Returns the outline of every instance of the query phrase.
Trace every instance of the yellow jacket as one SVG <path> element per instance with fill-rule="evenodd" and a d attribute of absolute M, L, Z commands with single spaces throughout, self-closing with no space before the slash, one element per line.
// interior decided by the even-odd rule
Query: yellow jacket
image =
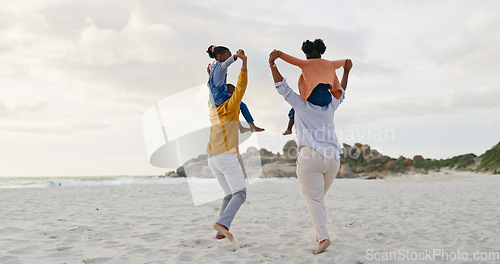
<path fill-rule="evenodd" d="M 234 152 L 239 153 L 238 148 L 239 117 L 240 111 L 240 105 L 247 86 L 247 71 L 240 71 L 237 84 L 232 96 L 221 105 L 216 108 L 210 106 L 210 119 L 211 123 L 210 136 L 210 140 L 208 144 L 206 152 L 212 155 Z"/>

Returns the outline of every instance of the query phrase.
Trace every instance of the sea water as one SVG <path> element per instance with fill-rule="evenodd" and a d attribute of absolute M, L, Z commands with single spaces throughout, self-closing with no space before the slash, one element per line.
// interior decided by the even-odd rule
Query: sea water
<path fill-rule="evenodd" d="M 112 186 L 136 184 L 188 184 L 188 178 L 182 177 L 145 176 L 89 176 L 85 177 L 67 176 L 65 177 L 0 177 L 0 189 L 5 188 L 28 188 L 69 187 L 102 186 Z M 297 181 L 297 178 L 256 178 L 252 179 L 252 183 L 267 182 L 280 182 Z M 201 178 L 189 177 L 189 183 L 203 183 L 207 181 L 212 181 L 216 182 L 216 178 Z"/>

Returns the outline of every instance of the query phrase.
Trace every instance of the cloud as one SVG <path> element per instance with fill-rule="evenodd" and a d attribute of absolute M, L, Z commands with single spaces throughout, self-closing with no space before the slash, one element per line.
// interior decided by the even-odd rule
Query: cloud
<path fill-rule="evenodd" d="M 75 4 L 54 3 L 29 10 L 29 17 L 36 17 L 33 22 L 23 22 L 17 17 L 22 26 L 11 29 L 17 47 L 4 60 L 11 78 L 36 78 L 35 83 L 45 78 L 46 74 L 35 76 L 36 72 L 53 72 L 61 82 L 66 82 L 83 94 L 94 93 L 90 97 L 110 100 L 117 103 L 123 103 L 123 97 L 138 99 L 129 101 L 137 108 L 145 108 L 155 100 L 206 82 L 205 66 L 210 60 L 204 51 L 212 43 L 225 45 L 234 50 L 244 48 L 249 56 L 255 91 L 264 92 L 270 84 L 267 58 L 269 51 L 277 47 L 297 56 L 303 56 L 300 47 L 303 40 L 322 37 L 328 45 L 326 56 L 333 59 L 355 56 L 362 58 L 366 43 L 366 30 L 348 30 L 328 25 L 272 24 L 265 21 L 256 21 L 235 18 L 223 9 L 207 12 L 206 8 L 193 2 L 175 1 L 149 1 L 133 3 L 125 2 L 119 4 L 118 14 L 106 17 L 109 12 L 96 8 L 101 5 L 96 2 Z M 229 78 L 236 79 L 238 66 L 234 66 Z M 382 68 L 377 65 L 369 69 Z M 115 96 L 105 96 L 114 92 Z M 291 72 L 285 69 L 284 74 Z"/>
<path fill-rule="evenodd" d="M 166 62 L 173 66 L 178 62 L 175 57 L 171 56 L 172 52 L 168 48 L 178 44 L 180 39 L 176 32 L 169 25 L 163 24 L 148 24 L 139 17 L 132 14 L 129 18 L 127 24 L 123 29 L 117 30 L 99 28 L 91 17 L 85 17 L 85 28 L 82 30 L 73 50 L 69 50 L 66 56 L 71 62 L 80 63 L 84 65 L 108 67 L 112 65 L 118 65 L 133 62 L 157 64 Z"/>
<path fill-rule="evenodd" d="M 280 136 L 288 121 L 286 114 L 290 107 L 275 91 L 267 61 L 269 52 L 275 47 L 298 57 L 303 57 L 300 47 L 303 40 L 322 38 L 328 47 L 324 57 L 328 59 L 353 58 L 354 66 L 349 82 L 348 95 L 336 118 L 342 129 L 367 124 L 377 125 L 399 121 L 408 131 L 408 138 L 415 137 L 415 126 L 429 132 L 435 128 L 427 122 L 428 116 L 461 126 L 461 116 L 475 117 L 477 129 L 495 130 L 481 124 L 498 121 L 498 65 L 499 22 L 496 15 L 499 9 L 496 1 L 482 0 L 481 4 L 458 1 L 405 1 L 387 0 L 347 2 L 303 1 L 253 1 L 239 4 L 228 0 L 188 1 L 179 0 L 71 1 L 37 1 L 21 0 L 1 4 L 0 9 L 0 103 L 0 129 L 15 149 L 26 133 L 48 135 L 73 135 L 87 130 L 81 145 L 117 142 L 117 134 L 127 142 L 136 141 L 136 148 L 132 150 L 120 143 L 110 143 L 109 149 L 123 148 L 123 153 L 141 151 L 141 143 L 140 126 L 141 113 L 155 102 L 176 93 L 207 82 L 206 66 L 211 60 L 205 52 L 210 44 L 225 45 L 233 51 L 243 47 L 249 58 L 249 85 L 244 98 L 258 125 L 266 128 L 266 132 L 258 136 L 267 137 L 276 146 L 289 139 Z M 278 61 L 279 70 L 295 89 L 301 69 Z M 241 61 L 229 67 L 228 82 L 236 83 Z M 60 149 L 76 151 L 74 147 L 61 144 Z M 116 171 L 105 164 L 98 164 L 103 170 Z M 409 142 L 408 149 L 419 144 Z"/>
<path fill-rule="evenodd" d="M 0 125 L 0 129 L 4 132 L 17 132 L 39 134 L 68 135 L 85 131 L 98 131 L 106 129 L 110 127 L 109 123 L 102 122 L 91 120 L 73 119 L 71 120 L 48 120 L 38 121 L 16 120 L 11 120 L 3 121 Z"/>
<path fill-rule="evenodd" d="M 9 107 L 3 103 L 0 103 L 0 117 L 13 119 L 20 118 L 24 118 L 40 114 L 40 112 L 41 112 L 46 110 L 48 106 L 48 102 L 43 101 L 45 102 L 39 102 L 31 104 L 13 105 L 15 106 Z"/>
<path fill-rule="evenodd" d="M 375 100 L 356 100 L 348 98 L 343 106 L 348 114 L 348 118 L 352 123 L 375 122 L 379 120 L 389 119 L 399 117 L 406 117 L 410 118 L 420 116 L 435 116 L 439 115 L 443 117 L 476 114 L 481 118 L 494 116 L 494 113 L 500 112 L 500 101 L 497 100 L 500 98 L 500 86 L 496 85 L 489 85 L 463 91 L 449 90 L 441 91 L 431 94 L 407 96 L 409 95 L 388 97 L 383 99 Z"/>
<path fill-rule="evenodd" d="M 473 74 L 481 73 L 482 74 L 488 74 L 497 76 L 500 71 L 500 63 L 497 62 L 500 58 L 500 51 L 498 43 L 500 42 L 500 18 L 498 15 L 498 5 L 496 2 L 492 5 L 486 2 L 489 7 L 483 6 L 475 9 L 468 15 L 467 20 L 460 32 L 460 39 L 448 44 L 443 47 L 434 48 L 428 44 L 423 48 L 427 50 L 431 58 L 440 64 L 448 66 L 454 77 L 462 79 Z"/>

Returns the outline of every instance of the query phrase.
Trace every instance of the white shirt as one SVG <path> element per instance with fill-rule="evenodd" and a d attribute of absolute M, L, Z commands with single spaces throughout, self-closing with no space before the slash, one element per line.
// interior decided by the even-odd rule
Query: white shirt
<path fill-rule="evenodd" d="M 304 100 L 287 85 L 285 78 L 283 81 L 275 83 L 276 89 L 295 110 L 295 127 L 297 135 L 298 146 L 304 146 L 314 148 L 324 157 L 328 157 L 328 155 L 325 148 L 330 148 L 334 151 L 336 160 L 338 160 L 343 152 L 335 132 L 334 121 L 334 113 L 345 98 L 345 91 L 342 87 L 342 95 L 339 100 L 332 96 L 332 101 L 329 105 L 323 106 L 318 106 Z"/>

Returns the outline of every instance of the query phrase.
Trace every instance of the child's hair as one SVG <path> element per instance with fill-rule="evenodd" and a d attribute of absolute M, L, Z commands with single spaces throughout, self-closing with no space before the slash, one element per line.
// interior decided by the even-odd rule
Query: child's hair
<path fill-rule="evenodd" d="M 229 49 L 223 46 L 218 46 L 212 45 L 208 48 L 207 52 L 210 58 L 211 58 L 215 59 L 218 54 L 220 54 L 224 53 L 224 52 L 229 50 Z"/>
<path fill-rule="evenodd" d="M 315 52 L 316 52 L 320 55 L 321 55 L 325 52 L 326 48 L 326 47 L 322 39 L 317 39 L 313 42 L 309 40 L 304 41 L 302 45 L 302 51 L 306 54 L 311 54 Z"/>

